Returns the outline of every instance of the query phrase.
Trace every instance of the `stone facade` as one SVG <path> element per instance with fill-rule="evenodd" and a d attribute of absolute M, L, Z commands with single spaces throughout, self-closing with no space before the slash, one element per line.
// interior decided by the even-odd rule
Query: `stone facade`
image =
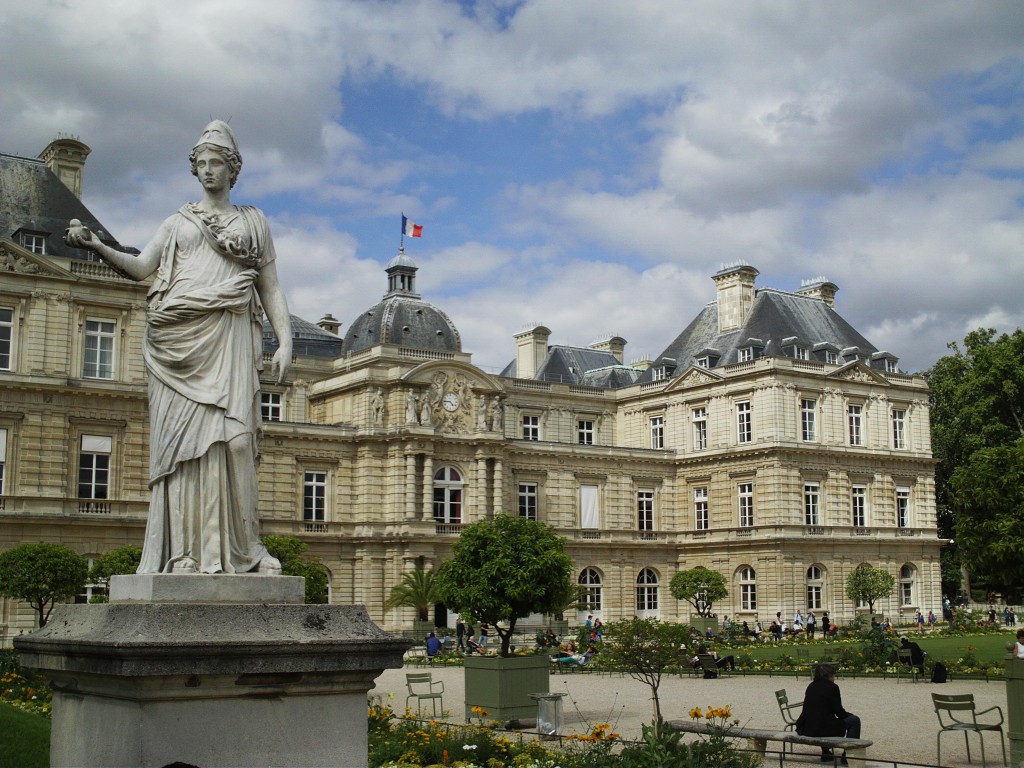
<path fill-rule="evenodd" d="M 939 560 L 926 381 L 897 371 L 889 354 L 825 337 L 745 338 L 743 329 L 772 301 L 822 313 L 847 335 L 832 307 L 836 286 L 824 282 L 793 293 L 755 289 L 756 269 L 744 266 L 714 276 L 728 313 L 713 345 L 678 360 L 679 341 L 649 367 L 622 364 L 625 341 L 617 337 L 582 348 L 549 346 L 549 330 L 538 324 L 510 338 L 511 367 L 498 377 L 475 367 L 467 351 L 386 343 L 325 355 L 324 344 L 296 345 L 295 365 L 285 386 L 264 382 L 265 429 L 259 469 L 263 533 L 298 535 L 331 571 L 331 603 L 365 603 L 371 619 L 388 630 L 412 627 L 413 609 L 383 609 L 390 588 L 411 568 L 437 566 L 446 558 L 463 525 L 501 513 L 535 515 L 561 532 L 592 602 L 581 610 L 611 620 L 636 615 L 686 620 L 691 609 L 670 596 L 668 582 L 677 570 L 705 564 L 727 576 L 731 595 L 714 610 L 747 621 L 812 608 L 844 623 L 856 610 L 842 592 L 847 573 L 862 562 L 885 568 L 897 579 L 897 592 L 875 608 L 894 618 L 940 607 Z M 7 231 L 0 232 L 0 336 L 9 339 L 6 358 L 0 337 L 0 434 L 4 461 L 0 502 L 0 548 L 37 540 L 65 543 L 89 558 L 143 537 L 148 493 L 148 415 L 142 355 L 146 286 L 123 279 L 100 263 L 24 249 Z M 28 607 L 6 599 L 0 607 L 5 642 L 34 625 Z M 315 342 L 337 338 L 337 321 L 331 319 Z M 400 290 L 421 304 L 412 284 L 413 264 Z M 723 347 L 723 334 L 738 338 L 736 355 Z M 559 356 L 569 361 L 565 375 L 553 375 Z"/>

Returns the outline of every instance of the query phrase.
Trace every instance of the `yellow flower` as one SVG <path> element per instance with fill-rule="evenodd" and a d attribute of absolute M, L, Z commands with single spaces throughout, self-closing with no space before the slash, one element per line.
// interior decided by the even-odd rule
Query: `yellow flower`
<path fill-rule="evenodd" d="M 689 711 L 689 715 L 691 719 L 699 719 L 703 717 L 703 713 L 700 707 L 695 707 Z"/>

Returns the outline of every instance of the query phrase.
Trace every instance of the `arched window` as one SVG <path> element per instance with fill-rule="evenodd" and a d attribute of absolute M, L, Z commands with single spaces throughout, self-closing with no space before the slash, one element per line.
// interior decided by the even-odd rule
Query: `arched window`
<path fill-rule="evenodd" d="M 900 602 L 901 606 L 914 606 L 914 590 L 916 571 L 914 567 L 909 564 L 904 564 L 900 570 Z"/>
<path fill-rule="evenodd" d="M 823 606 L 824 572 L 820 566 L 813 565 L 808 568 L 806 575 L 806 606 L 808 610 L 821 610 Z"/>
<path fill-rule="evenodd" d="M 659 581 L 657 573 L 653 569 L 645 568 L 639 572 L 636 584 L 636 609 L 638 617 L 643 618 L 656 615 L 658 611 L 658 603 Z"/>
<path fill-rule="evenodd" d="M 580 588 L 580 614 L 587 614 L 602 611 L 602 581 L 600 573 L 594 568 L 589 567 L 581 570 L 578 580 L 578 584 Z"/>
<path fill-rule="evenodd" d="M 434 475 L 433 490 L 433 514 L 436 522 L 446 524 L 461 524 L 461 512 L 463 488 L 464 483 L 460 472 L 453 467 L 445 466 L 438 470 Z"/>
<path fill-rule="evenodd" d="M 739 575 L 740 607 L 742 611 L 757 611 L 757 605 L 756 572 L 751 566 L 744 566 L 739 571 Z"/>

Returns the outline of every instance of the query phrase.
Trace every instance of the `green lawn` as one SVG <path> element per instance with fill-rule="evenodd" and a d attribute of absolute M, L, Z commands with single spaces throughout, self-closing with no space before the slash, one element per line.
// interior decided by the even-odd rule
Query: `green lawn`
<path fill-rule="evenodd" d="M 7 705 L 0 704 L 0 768 L 49 768 L 50 721 L 44 717 L 26 712 Z"/>

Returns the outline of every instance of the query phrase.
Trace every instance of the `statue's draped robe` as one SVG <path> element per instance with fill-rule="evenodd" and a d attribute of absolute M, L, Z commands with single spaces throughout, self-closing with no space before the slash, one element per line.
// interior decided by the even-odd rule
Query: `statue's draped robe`
<path fill-rule="evenodd" d="M 245 572 L 255 569 L 268 554 L 259 539 L 256 464 L 258 431 L 260 427 L 259 371 L 262 367 L 262 311 L 256 290 L 259 269 L 276 258 L 266 221 L 259 210 L 245 206 L 214 218 L 216 232 L 197 217 L 195 206 L 184 206 L 169 221 L 161 258 L 150 296 L 144 354 L 149 380 L 151 499 L 140 573 L 170 572 L 176 563 L 191 558 L 202 573 Z M 233 241 L 225 248 L 223 234 Z"/>

